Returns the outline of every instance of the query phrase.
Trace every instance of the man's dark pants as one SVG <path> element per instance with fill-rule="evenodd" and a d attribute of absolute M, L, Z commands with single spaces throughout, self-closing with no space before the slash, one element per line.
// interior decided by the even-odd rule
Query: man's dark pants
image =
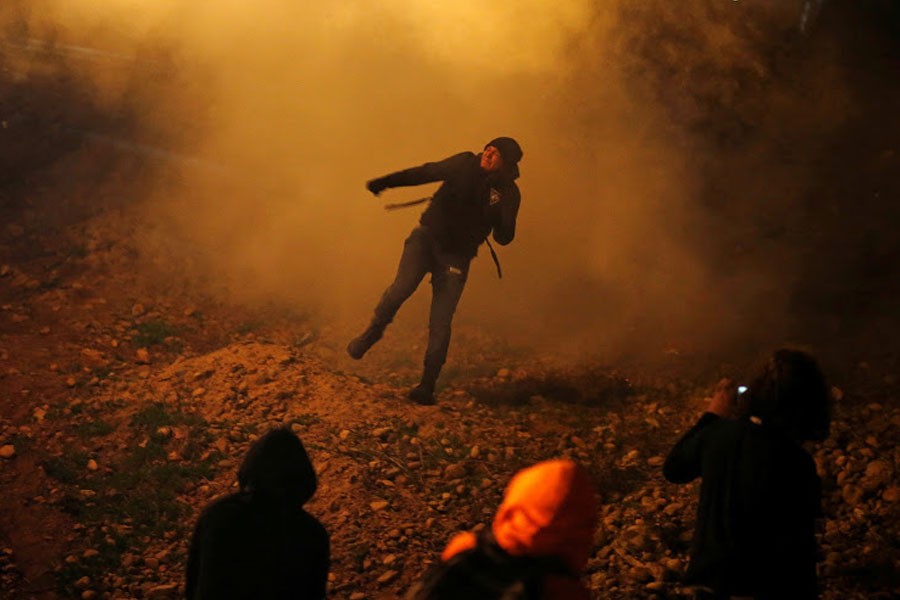
<path fill-rule="evenodd" d="M 426 226 L 418 226 L 406 239 L 395 279 L 384 293 L 375 309 L 375 314 L 368 331 L 377 332 L 378 336 L 392 320 L 402 304 L 414 292 L 425 275 L 430 272 L 432 276 L 432 299 L 430 312 L 428 345 L 425 355 L 422 383 L 433 388 L 447 355 L 450 341 L 452 318 L 464 288 L 468 272 L 470 259 L 443 253 Z"/>

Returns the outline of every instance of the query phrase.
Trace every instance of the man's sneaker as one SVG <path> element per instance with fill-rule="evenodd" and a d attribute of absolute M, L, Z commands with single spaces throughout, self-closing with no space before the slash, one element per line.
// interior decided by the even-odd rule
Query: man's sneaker
<path fill-rule="evenodd" d="M 358 360 L 362 358 L 365 354 L 383 335 L 380 331 L 369 328 L 364 333 L 350 341 L 347 347 L 347 352 L 351 358 Z"/>
<path fill-rule="evenodd" d="M 408 394 L 408 398 L 421 405 L 434 405 L 436 402 L 433 389 L 434 388 L 420 384 L 413 388 L 412 388 Z"/>

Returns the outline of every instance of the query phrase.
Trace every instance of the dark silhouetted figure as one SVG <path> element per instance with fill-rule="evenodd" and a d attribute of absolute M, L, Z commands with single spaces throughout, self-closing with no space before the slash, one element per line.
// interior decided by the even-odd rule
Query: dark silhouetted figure
<path fill-rule="evenodd" d="M 700 499 L 686 582 L 710 589 L 716 598 L 749 597 L 759 600 L 782 599 L 801 600 L 817 598 L 815 520 L 821 516 L 821 485 L 812 456 L 800 445 L 802 441 L 826 439 L 830 425 L 830 393 L 821 370 L 812 357 L 800 351 L 780 349 L 742 395 L 730 380 L 721 380 L 705 414 L 675 445 L 664 463 L 664 476 L 673 483 L 687 483 L 701 476 Z"/>
<path fill-rule="evenodd" d="M 491 526 L 478 533 L 466 532 L 454 537 L 443 552 L 440 563 L 428 571 L 421 583 L 409 592 L 409 600 L 512 600 L 519 599 L 542 600 L 586 600 L 591 597 L 579 578 L 590 556 L 597 519 L 597 500 L 587 472 L 571 460 L 549 460 L 520 471 L 511 481 Z"/>
<path fill-rule="evenodd" d="M 325 597 L 330 558 L 329 536 L 318 520 L 303 510 L 302 506 L 313 496 L 317 486 L 317 477 L 305 449 L 297 436 L 288 429 L 274 429 L 252 445 L 238 472 L 239 492 L 216 501 L 202 513 L 193 535 L 187 563 L 186 594 L 187 600 L 231 600 L 320 599 Z"/>
<path fill-rule="evenodd" d="M 431 273 L 432 295 L 429 323 L 429 335 L 421 381 L 408 395 L 419 404 L 433 404 L 435 385 L 449 348 L 452 318 L 466 282 L 470 262 L 490 233 L 498 244 L 505 245 L 513 241 L 521 194 L 515 182 L 519 175 L 517 164 L 522 157 L 522 150 L 516 141 L 508 137 L 500 137 L 489 142 L 481 153 L 463 152 L 439 162 L 428 163 L 369 181 L 366 188 L 376 196 L 387 188 L 443 182 L 420 218 L 420 223 L 406 240 L 395 279 L 381 297 L 369 326 L 363 333 L 348 344 L 347 351 L 352 358 L 359 359 L 379 340 L 401 306 L 414 291 L 427 273 Z"/>

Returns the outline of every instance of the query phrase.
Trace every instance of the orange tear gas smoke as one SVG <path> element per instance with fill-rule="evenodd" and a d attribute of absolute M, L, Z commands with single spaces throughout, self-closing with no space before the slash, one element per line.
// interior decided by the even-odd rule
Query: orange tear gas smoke
<path fill-rule="evenodd" d="M 722 153 L 684 123 L 700 123 L 712 106 L 733 105 L 737 115 L 760 95 L 773 104 L 775 116 L 757 126 L 775 131 L 785 114 L 811 130 L 840 121 L 845 110 L 839 73 L 815 64 L 807 80 L 813 88 L 830 90 L 830 99 L 809 111 L 790 90 L 764 90 L 770 69 L 753 33 L 740 23 L 764 11 L 732 2 L 704 2 L 692 7 L 575 1 L 552 6 L 539 0 L 437 4 L 412 1 L 298 3 L 270 0 L 255 3 L 221 2 L 214 5 L 120 0 L 116 2 L 37 2 L 5 14 L 31 37 L 135 58 L 132 71 L 124 75 L 111 65 L 72 57 L 70 67 L 92 82 L 108 106 L 127 106 L 137 120 L 134 143 L 163 148 L 178 158 L 179 184 L 145 200 L 147 251 L 167 254 L 175 262 L 187 256 L 196 282 L 211 278 L 237 300 L 303 307 L 355 329 L 369 318 L 369 309 L 393 274 L 402 241 L 420 211 L 387 212 L 362 187 L 368 178 L 481 146 L 497 135 L 513 135 L 523 143 L 522 202 L 517 241 L 501 251 L 505 277 L 499 284 L 486 251 L 476 260 L 457 322 L 481 325 L 538 348 L 598 352 L 641 351 L 648 333 L 652 353 L 671 343 L 732 339 L 760 315 L 772 329 L 780 325 L 786 301 L 770 294 L 793 275 L 790 257 L 775 274 L 768 259 L 724 272 L 717 263 L 718 225 L 699 201 L 712 166 L 753 188 L 761 177 L 740 167 L 772 168 L 765 142 L 748 143 L 746 151 Z M 801 194 L 811 175 L 804 168 L 781 165 L 768 174 L 786 203 Z M 802 3 L 783 3 L 762 20 L 781 32 L 796 22 Z M 419 328 L 426 309 L 421 297 L 399 319 Z M 400 202 L 431 193 L 428 187 L 391 192 L 390 201 Z M 661 72 L 675 84 L 660 95 Z"/>

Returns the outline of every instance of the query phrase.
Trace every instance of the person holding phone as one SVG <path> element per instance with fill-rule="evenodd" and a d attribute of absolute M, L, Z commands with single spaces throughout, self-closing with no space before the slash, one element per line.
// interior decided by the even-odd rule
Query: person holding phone
<path fill-rule="evenodd" d="M 704 414 L 670 451 L 663 466 L 664 477 L 672 483 L 687 483 L 701 477 L 700 497 L 686 582 L 711 590 L 715 598 L 743 597 L 798 600 L 817 599 L 815 520 L 822 516 L 820 481 L 813 458 L 800 444 L 805 441 L 826 439 L 830 424 L 830 394 L 824 377 L 814 358 L 804 352 L 780 348 L 741 395 L 735 383 L 725 378 L 718 384 Z"/>

